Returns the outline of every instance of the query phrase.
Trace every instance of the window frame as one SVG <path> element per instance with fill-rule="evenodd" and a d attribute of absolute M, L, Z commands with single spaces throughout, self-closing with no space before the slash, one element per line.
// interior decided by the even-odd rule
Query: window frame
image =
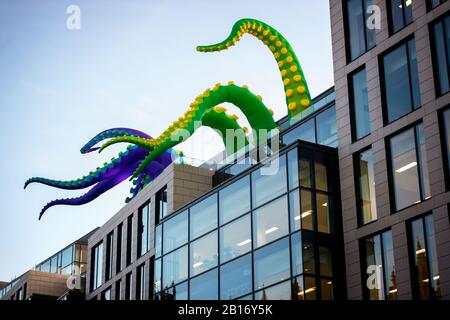
<path fill-rule="evenodd" d="M 450 112 L 450 105 L 448 105 L 438 110 L 438 120 L 440 136 L 441 151 L 442 155 L 442 159 L 444 167 L 444 176 L 446 191 L 450 191 L 450 160 L 448 156 L 450 152 L 450 148 L 447 147 L 446 132 L 446 127 L 444 119 L 444 115 L 446 112 Z M 450 122 L 447 129 L 450 134 Z M 450 139 L 449 142 L 450 144 Z"/>
<path fill-rule="evenodd" d="M 368 100 L 369 114 L 369 132 L 362 136 L 358 138 L 357 135 L 357 127 L 356 123 L 354 93 L 353 77 L 361 71 L 365 70 L 366 76 L 366 87 L 368 91 L 367 71 L 366 66 L 364 63 L 363 65 L 354 70 L 348 74 L 347 80 L 348 86 L 349 107 L 350 117 L 351 137 L 353 143 L 361 140 L 365 138 L 370 135 L 372 131 L 370 123 L 370 105 Z"/>
<path fill-rule="evenodd" d="M 450 12 L 447 11 L 431 21 L 428 26 L 428 30 L 430 43 L 432 63 L 435 97 L 436 99 L 449 94 L 450 92 L 450 61 L 447 61 L 447 74 L 449 85 L 449 89 L 447 92 L 443 93 L 440 92 L 440 84 L 438 62 L 436 50 L 436 44 L 434 28 L 436 24 L 440 23 L 444 24 L 445 19 L 450 19 Z M 450 43 L 446 43 L 445 32 L 445 24 L 443 27 L 444 37 L 444 41 L 445 53 L 446 57 L 450 56 Z M 442 3 L 436 7 L 436 8 L 443 4 Z M 429 3 L 429 1 L 426 2 Z"/>
<path fill-rule="evenodd" d="M 392 0 L 387 0 L 386 3 L 388 18 L 389 35 L 392 36 L 397 33 L 401 31 L 410 25 L 414 23 L 414 11 L 412 7 L 411 9 L 411 13 L 412 17 L 411 22 L 407 23 L 406 22 L 406 16 L 404 10 L 402 10 L 402 17 L 403 25 L 399 30 L 395 31 L 394 30 L 393 15 L 392 6 L 391 4 Z M 406 1 L 408 0 L 399 0 L 402 1 L 402 4 L 405 8 Z M 413 5 L 412 3 L 411 6 Z"/>

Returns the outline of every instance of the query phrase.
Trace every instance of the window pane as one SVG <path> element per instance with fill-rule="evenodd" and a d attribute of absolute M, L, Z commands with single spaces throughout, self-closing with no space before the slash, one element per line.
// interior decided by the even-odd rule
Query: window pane
<path fill-rule="evenodd" d="M 333 276 L 332 267 L 332 258 L 330 249 L 327 247 L 321 246 L 319 247 L 320 263 L 320 275 L 323 276 L 327 277 L 331 277 Z"/>
<path fill-rule="evenodd" d="M 311 230 L 313 230 L 313 219 L 312 198 L 312 192 L 304 190 L 301 190 L 301 223 L 302 229 Z"/>
<path fill-rule="evenodd" d="M 252 173 L 252 183 L 253 187 L 252 191 L 253 197 L 253 208 L 257 207 L 278 196 L 286 192 L 287 188 L 286 173 L 286 165 L 284 156 L 280 156 L 276 162 L 276 160 L 271 163 Z M 272 186 L 268 189 L 267 186 Z"/>
<path fill-rule="evenodd" d="M 62 267 L 65 267 L 73 262 L 73 245 L 71 245 L 71 246 L 65 249 L 62 253 Z"/>
<path fill-rule="evenodd" d="M 375 29 L 373 28 L 371 29 L 367 28 L 367 24 L 366 23 L 364 27 L 363 25 L 363 29 L 365 26 L 366 36 L 367 50 L 371 49 L 371 48 L 375 47 L 376 43 L 375 34 Z M 364 11 L 366 12 L 365 16 L 365 20 L 368 21 L 369 17 L 369 15 L 367 14 L 369 6 L 372 6 L 373 2 L 372 0 L 363 0 L 364 4 Z"/>
<path fill-rule="evenodd" d="M 251 255 L 247 255 L 222 266 L 220 272 L 221 281 L 220 284 L 221 291 L 220 298 L 222 300 L 230 300 L 244 295 L 252 291 L 252 268 Z"/>
<path fill-rule="evenodd" d="M 330 233 L 332 232 L 331 228 L 330 215 L 329 213 L 330 203 L 328 195 L 320 193 L 316 193 L 316 197 L 317 217 L 318 231 L 324 233 Z"/>
<path fill-rule="evenodd" d="M 428 267 L 428 261 L 424 230 L 423 227 L 423 219 L 419 219 L 412 222 L 412 233 L 413 247 L 414 249 L 413 254 L 414 254 L 416 282 L 418 286 L 418 293 L 420 299 L 430 299 L 430 277 Z"/>
<path fill-rule="evenodd" d="M 289 232 L 288 220 L 289 222 L 288 213 L 287 197 L 285 196 L 253 212 L 253 229 L 255 245 L 257 247 L 261 246 L 285 235 Z"/>
<path fill-rule="evenodd" d="M 163 287 L 167 288 L 188 278 L 188 246 L 185 246 L 163 257 Z"/>
<path fill-rule="evenodd" d="M 353 60 L 362 54 L 366 51 L 365 32 L 365 19 L 362 4 L 362 0 L 347 0 L 347 21 L 349 37 L 350 55 L 351 60 Z"/>
<path fill-rule="evenodd" d="M 392 240 L 392 233 L 393 232 L 389 231 L 382 234 L 383 247 L 384 259 L 384 282 L 387 287 L 387 295 L 389 300 L 397 300 L 397 286 L 395 265 L 394 254 L 394 250 Z"/>
<path fill-rule="evenodd" d="M 301 226 L 300 225 L 301 216 L 300 207 L 300 203 L 299 190 L 294 190 L 296 191 L 291 192 L 289 196 L 290 214 L 291 232 L 295 231 L 300 230 Z"/>
<path fill-rule="evenodd" d="M 305 300 L 304 291 L 303 275 L 298 277 L 294 278 L 292 285 L 293 300 Z"/>
<path fill-rule="evenodd" d="M 289 184 L 289 188 L 290 190 L 295 188 L 298 187 L 299 183 L 299 174 L 298 169 L 299 165 L 298 158 L 298 149 L 292 149 L 288 154 L 288 160 Z"/>
<path fill-rule="evenodd" d="M 328 279 L 321 279 L 321 300 L 333 300 L 333 284 L 332 280 Z"/>
<path fill-rule="evenodd" d="M 147 204 L 147 205 L 141 208 L 140 209 L 138 215 L 138 221 L 139 225 L 138 234 L 138 245 L 140 250 L 138 250 L 138 257 L 139 257 L 145 254 L 148 250 L 148 239 L 149 227 L 148 225 L 149 221 L 150 209 L 150 204 Z"/>
<path fill-rule="evenodd" d="M 416 126 L 416 133 L 418 141 L 418 155 L 419 165 L 421 176 L 422 197 L 423 199 L 427 199 L 431 197 L 431 193 L 430 186 L 428 171 L 428 163 L 426 155 L 426 150 L 425 139 L 423 131 L 423 126 L 424 125 L 420 124 Z"/>
<path fill-rule="evenodd" d="M 388 122 L 391 122 L 412 111 L 413 109 L 413 95 L 411 91 L 411 83 L 413 83 L 413 89 L 416 87 L 413 82 L 417 79 L 417 74 L 411 75 L 410 79 L 410 71 L 408 65 L 408 55 L 407 44 L 404 44 L 383 57 L 385 91 Z M 415 61 L 411 61 L 415 66 L 411 68 L 417 73 L 417 66 Z M 415 54 L 415 47 L 414 49 L 414 56 Z"/>
<path fill-rule="evenodd" d="M 291 300 L 291 285 L 290 281 L 288 281 L 283 283 L 263 290 L 256 293 L 255 296 L 255 300 Z"/>
<path fill-rule="evenodd" d="M 411 83 L 413 99 L 413 105 L 414 109 L 418 108 L 421 104 L 420 93 L 418 73 L 417 59 L 416 54 L 416 48 L 415 41 L 411 39 L 408 43 L 409 65 L 410 67 Z"/>
<path fill-rule="evenodd" d="M 59 272 L 58 271 L 58 257 L 56 254 L 55 256 L 51 258 L 51 265 L 50 272 L 55 273 Z"/>
<path fill-rule="evenodd" d="M 190 280 L 190 300 L 218 300 L 218 275 L 217 268 L 213 270 L 196 278 Z"/>
<path fill-rule="evenodd" d="M 363 242 L 364 255 L 363 257 L 365 264 L 365 270 L 362 270 L 362 272 L 365 277 L 363 284 L 363 288 L 368 291 L 368 295 L 370 300 L 384 300 L 384 285 L 382 276 L 383 272 L 382 267 L 383 267 L 382 258 L 381 243 L 381 239 L 379 235 L 373 237 L 365 239 Z"/>
<path fill-rule="evenodd" d="M 317 125 L 317 143 L 332 147 L 337 147 L 338 143 L 337 142 L 336 114 L 335 107 L 331 107 L 317 115 L 316 119 Z"/>
<path fill-rule="evenodd" d="M 301 151 L 300 158 L 301 156 L 300 163 L 300 186 L 307 188 L 312 188 L 312 182 L 311 184 L 312 176 L 312 169 L 311 159 L 312 155 L 311 152 L 305 151 L 307 150 L 302 149 Z"/>
<path fill-rule="evenodd" d="M 164 253 L 170 252 L 172 250 L 182 245 L 188 241 L 188 218 L 187 211 L 177 215 L 164 223 L 163 228 L 164 237 L 163 242 L 163 249 Z"/>
<path fill-rule="evenodd" d="M 326 167 L 327 160 L 323 154 L 316 154 L 315 165 L 315 188 L 319 190 L 326 191 L 328 191 L 329 186 L 328 186 L 327 165 Z"/>
<path fill-rule="evenodd" d="M 220 233 L 220 259 L 222 263 L 246 253 L 250 251 L 252 247 L 251 244 L 251 220 L 249 214 L 244 217 L 237 220 L 221 228 Z"/>
<path fill-rule="evenodd" d="M 303 245 L 303 249 L 302 247 L 303 255 L 303 271 L 304 273 L 315 274 L 316 272 L 315 255 L 314 251 L 314 247 L 312 243 L 304 241 Z"/>
<path fill-rule="evenodd" d="M 301 233 L 297 233 L 291 236 L 292 250 L 291 248 L 292 261 L 292 272 L 294 276 L 303 273 L 303 255 L 302 253 L 303 249 L 302 244 Z"/>
<path fill-rule="evenodd" d="M 190 261 L 191 265 L 190 270 L 190 276 L 194 276 L 212 268 L 217 266 L 218 261 L 217 244 L 217 231 L 214 232 L 199 239 L 192 243 L 191 242 L 190 255 Z"/>
<path fill-rule="evenodd" d="M 450 172 L 450 109 L 443 113 L 443 120 L 445 132 L 445 142 L 447 154 L 446 153 L 447 165 L 447 174 L 449 174 Z"/>
<path fill-rule="evenodd" d="M 188 300 L 188 283 L 187 281 L 183 283 L 176 286 L 175 288 L 174 295 L 174 299 L 177 300 Z"/>
<path fill-rule="evenodd" d="M 248 175 L 230 185 L 219 192 L 219 201 L 220 223 L 223 224 L 241 215 L 250 210 L 250 179 Z"/>
<path fill-rule="evenodd" d="M 305 289 L 304 294 L 306 300 L 316 300 L 317 298 L 317 294 L 316 279 L 313 277 L 308 276 L 304 276 L 305 285 Z"/>
<path fill-rule="evenodd" d="M 289 245 L 288 237 L 275 243 L 256 251 L 254 254 L 254 273 L 255 289 L 261 289 L 272 284 L 286 279 L 290 277 L 290 268 Z"/>
<path fill-rule="evenodd" d="M 368 101 L 366 71 L 367 70 L 363 69 L 357 73 L 352 76 L 351 83 L 352 92 L 353 104 L 352 108 L 354 113 L 353 115 L 355 131 L 355 138 L 359 139 L 369 134 L 371 130 L 370 125 L 370 118 Z"/>
<path fill-rule="evenodd" d="M 425 217 L 425 223 L 427 235 L 428 258 L 430 267 L 430 279 L 431 283 L 432 293 L 434 297 L 441 297 L 440 281 L 440 277 L 437 257 L 436 244 L 435 233 L 433 219 L 433 215 L 429 215 Z"/>
<path fill-rule="evenodd" d="M 155 257 L 160 257 L 162 252 L 162 234 L 161 229 L 162 231 L 162 225 L 158 225 L 155 229 Z"/>
<path fill-rule="evenodd" d="M 154 293 L 160 292 L 161 290 L 161 259 L 157 259 L 156 261 L 155 259 L 154 274 L 154 283 L 153 281 L 154 287 Z"/>
<path fill-rule="evenodd" d="M 190 209 L 190 232 L 191 240 L 196 238 L 208 232 L 217 227 L 217 194 L 215 193 L 206 199 L 195 205 Z"/>
<path fill-rule="evenodd" d="M 356 156 L 357 166 L 357 170 L 359 174 L 358 180 L 359 184 L 358 189 L 359 187 L 359 203 L 361 216 L 361 220 L 362 224 L 366 224 L 373 221 L 377 219 L 376 200 L 375 192 L 374 169 L 374 165 L 373 161 L 372 150 L 370 149 L 361 153 Z"/>
<path fill-rule="evenodd" d="M 434 40 L 434 49 L 436 62 L 435 72 L 437 73 L 436 77 L 438 78 L 439 86 L 438 90 L 440 95 L 444 94 L 450 90 L 449 77 L 449 69 L 448 62 L 450 59 L 446 54 L 446 42 L 445 33 L 444 29 L 445 25 L 443 21 L 440 21 L 433 26 Z M 450 18 L 447 18 L 448 23 L 446 24 L 447 30 L 447 34 L 450 34 Z M 449 42 L 447 45 L 450 45 Z"/>
<path fill-rule="evenodd" d="M 421 201 L 419 185 L 417 157 L 415 146 L 414 127 L 392 138 L 391 139 L 390 143 L 393 171 L 396 209 L 399 210 Z"/>
<path fill-rule="evenodd" d="M 404 12 L 403 4 L 403 0 L 390 0 L 390 7 L 391 17 L 392 31 L 395 32 L 399 31 L 401 29 L 405 26 L 403 18 L 403 10 Z"/>
<path fill-rule="evenodd" d="M 292 143 L 297 140 L 301 140 L 310 142 L 314 143 L 316 142 L 315 123 L 315 119 L 313 118 L 300 125 L 299 126 L 283 135 L 283 144 L 288 145 Z"/>

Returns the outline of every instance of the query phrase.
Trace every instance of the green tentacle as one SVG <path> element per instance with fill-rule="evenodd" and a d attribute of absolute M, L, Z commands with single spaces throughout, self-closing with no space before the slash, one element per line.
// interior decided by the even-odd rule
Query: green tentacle
<path fill-rule="evenodd" d="M 298 59 L 293 49 L 287 40 L 275 29 L 263 22 L 253 19 L 242 19 L 235 23 L 229 36 L 223 41 L 216 44 L 204 46 L 198 46 L 197 49 L 200 52 L 212 52 L 225 50 L 234 45 L 238 42 L 243 34 L 248 33 L 256 37 L 269 47 L 277 62 L 282 78 L 285 90 L 289 118 L 293 117 L 311 105 L 311 98 L 308 86 L 302 69 Z"/>

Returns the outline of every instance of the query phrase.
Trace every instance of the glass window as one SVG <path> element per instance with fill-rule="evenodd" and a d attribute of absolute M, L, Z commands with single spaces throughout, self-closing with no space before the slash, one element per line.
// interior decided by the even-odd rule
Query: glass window
<path fill-rule="evenodd" d="M 158 225 L 155 229 L 155 257 L 160 257 L 162 253 L 162 225 Z"/>
<path fill-rule="evenodd" d="M 221 289 L 220 298 L 222 300 L 231 300 L 249 293 L 252 292 L 252 268 L 251 255 L 247 255 L 243 257 L 221 266 L 220 273 L 220 291 Z"/>
<path fill-rule="evenodd" d="M 122 300 L 121 284 L 121 280 L 119 279 L 115 284 L 115 300 Z"/>
<path fill-rule="evenodd" d="M 410 255 L 411 255 L 413 263 L 412 267 L 414 275 L 413 284 L 414 296 L 422 300 L 426 300 L 438 298 L 441 296 L 440 282 L 440 277 L 437 258 L 435 235 L 433 217 L 431 214 L 416 220 L 412 221 L 411 226 L 411 239 L 410 237 L 412 251 Z"/>
<path fill-rule="evenodd" d="M 162 288 L 161 287 L 162 282 L 161 275 L 161 271 L 162 266 L 161 259 L 157 259 L 155 260 L 154 269 L 154 279 L 153 283 L 154 289 L 153 287 L 154 293 L 160 292 Z"/>
<path fill-rule="evenodd" d="M 218 300 L 218 275 L 217 268 L 213 270 L 193 279 L 190 280 L 190 300 Z"/>
<path fill-rule="evenodd" d="M 51 263 L 50 272 L 55 273 L 59 272 L 58 271 L 58 255 L 56 255 L 51 258 Z"/>
<path fill-rule="evenodd" d="M 301 216 L 300 207 L 300 199 L 299 190 L 294 190 L 296 191 L 291 192 L 289 196 L 290 216 L 291 232 L 295 231 L 300 230 L 301 226 L 300 225 Z"/>
<path fill-rule="evenodd" d="M 330 218 L 329 208 L 331 207 L 330 201 L 328 195 L 321 193 L 316 193 L 316 200 L 317 216 L 317 220 L 318 232 L 327 233 L 332 233 L 332 228 Z"/>
<path fill-rule="evenodd" d="M 168 215 L 167 198 L 167 188 L 166 186 L 159 190 L 156 194 L 156 205 L 155 210 L 156 208 L 155 219 L 155 224 L 158 224 L 160 220 L 167 216 Z"/>
<path fill-rule="evenodd" d="M 45 262 L 41 264 L 41 268 L 40 271 L 45 272 L 50 272 L 51 268 L 51 262 L 52 261 L 49 260 L 45 261 Z"/>
<path fill-rule="evenodd" d="M 310 191 L 305 190 L 301 190 L 301 223 L 302 229 L 310 230 L 314 230 L 313 220 L 313 216 L 312 199 L 312 192 Z"/>
<path fill-rule="evenodd" d="M 299 170 L 298 172 L 299 167 L 298 154 L 298 149 L 296 148 L 288 152 L 287 158 L 288 156 L 288 170 L 289 188 L 290 190 L 298 187 L 299 185 Z"/>
<path fill-rule="evenodd" d="M 280 195 L 286 192 L 287 189 L 285 156 L 281 156 L 269 164 L 252 173 L 252 184 L 253 206 L 255 208 Z M 272 186 L 269 188 L 266 186 Z"/>
<path fill-rule="evenodd" d="M 255 247 L 259 247 L 288 234 L 289 230 L 288 221 L 288 208 L 287 197 L 285 196 L 253 212 L 253 234 L 255 245 Z"/>
<path fill-rule="evenodd" d="M 319 249 L 320 272 L 320 275 L 326 277 L 331 277 L 333 276 L 332 267 L 332 258 L 331 251 L 328 247 L 322 246 L 320 246 Z"/>
<path fill-rule="evenodd" d="M 133 277 L 132 272 L 130 272 L 126 275 L 125 288 L 125 300 L 131 300 L 132 296 L 132 282 Z"/>
<path fill-rule="evenodd" d="M 321 284 L 321 300 L 333 300 L 334 298 L 334 296 L 333 281 L 329 279 L 323 279 L 323 278 L 320 280 Z"/>
<path fill-rule="evenodd" d="M 132 259 L 133 241 L 133 224 L 134 218 L 132 213 L 127 219 L 127 228 L 126 251 L 126 264 L 127 266 L 131 264 Z"/>
<path fill-rule="evenodd" d="M 450 109 L 449 109 L 445 111 L 444 111 L 442 116 L 444 128 L 443 133 L 445 135 L 444 139 L 445 143 L 444 150 L 444 158 L 447 164 L 447 168 L 446 172 L 448 176 L 450 173 Z"/>
<path fill-rule="evenodd" d="M 283 144 L 288 145 L 292 143 L 297 140 L 301 140 L 316 143 L 316 138 L 315 119 L 313 118 L 303 123 L 294 129 L 290 131 L 283 135 L 282 140 L 283 140 Z"/>
<path fill-rule="evenodd" d="M 188 278 L 188 246 L 185 246 L 163 257 L 163 287 L 166 288 L 173 286 L 173 285 L 183 281 Z"/>
<path fill-rule="evenodd" d="M 191 243 L 190 248 L 190 276 L 194 276 L 212 268 L 218 265 L 218 251 L 217 247 L 218 243 L 217 235 L 217 231 L 215 231 Z"/>
<path fill-rule="evenodd" d="M 401 133 L 391 138 L 390 142 L 392 173 L 394 185 L 395 201 L 395 206 L 396 210 L 400 210 L 404 208 L 427 199 L 430 197 L 430 191 L 428 173 L 423 134 L 423 126 L 420 124 L 415 127 Z M 420 149 L 415 149 L 417 144 Z"/>
<path fill-rule="evenodd" d="M 244 217 L 237 220 L 221 228 L 220 233 L 220 257 L 221 263 L 223 263 L 234 258 L 246 253 L 250 251 L 252 247 L 251 242 L 251 220 L 249 214 Z"/>
<path fill-rule="evenodd" d="M 161 296 L 161 300 L 188 300 L 188 289 L 189 291 L 188 285 L 188 281 L 186 281 L 182 283 L 167 289 L 163 292 Z"/>
<path fill-rule="evenodd" d="M 433 37 L 434 51 L 434 71 L 436 80 L 438 84 L 437 88 L 437 92 L 439 96 L 444 94 L 450 91 L 450 16 L 448 16 L 443 19 L 435 23 L 432 28 Z"/>
<path fill-rule="evenodd" d="M 415 41 L 416 40 L 412 39 L 398 47 L 394 50 L 383 56 L 382 61 L 382 66 L 384 73 L 384 91 L 387 114 L 386 119 L 389 123 L 409 113 L 421 106 L 417 67 Z"/>
<path fill-rule="evenodd" d="M 352 75 L 351 74 L 350 83 L 350 95 L 352 116 L 353 126 L 353 134 L 354 140 L 360 139 L 369 134 L 371 130 L 367 88 L 366 69 L 363 69 Z"/>
<path fill-rule="evenodd" d="M 92 249 L 92 276 L 93 274 L 91 281 L 91 291 L 95 290 L 96 289 L 100 286 L 101 286 L 103 279 L 103 242 L 101 242 L 93 248 Z"/>
<path fill-rule="evenodd" d="M 186 211 L 175 216 L 163 224 L 163 249 L 164 253 L 170 252 L 172 250 L 184 244 L 188 241 L 188 212 Z"/>
<path fill-rule="evenodd" d="M 292 286 L 293 290 L 293 299 L 296 300 L 316 300 L 317 298 L 317 290 L 316 281 L 314 277 L 308 276 L 299 276 L 293 280 Z"/>
<path fill-rule="evenodd" d="M 315 253 L 313 244 L 310 242 L 304 241 L 303 244 L 302 252 L 303 258 L 303 271 L 304 273 L 315 274 L 316 272 Z"/>
<path fill-rule="evenodd" d="M 308 188 L 312 188 L 312 159 L 312 152 L 304 149 L 301 149 L 300 154 L 300 186 L 303 187 Z"/>
<path fill-rule="evenodd" d="M 333 106 L 322 112 L 316 116 L 317 128 L 317 143 L 320 144 L 332 147 L 338 147 L 337 135 L 336 118 L 336 114 L 335 107 Z"/>
<path fill-rule="evenodd" d="M 208 232 L 217 227 L 217 195 L 215 192 L 213 195 L 203 200 L 190 208 L 190 234 L 191 240 L 197 238 L 202 235 Z"/>
<path fill-rule="evenodd" d="M 117 237 L 116 242 L 117 240 L 116 247 L 116 273 L 119 273 L 122 269 L 122 237 L 123 227 L 123 223 L 121 223 L 118 225 L 117 232 Z"/>
<path fill-rule="evenodd" d="M 71 245 L 62 252 L 62 262 L 61 264 L 62 268 L 63 268 L 73 263 L 73 245 Z"/>
<path fill-rule="evenodd" d="M 371 300 L 397 300 L 397 289 L 396 272 L 394 263 L 394 259 L 392 239 L 392 234 L 390 230 L 385 232 L 365 239 L 362 242 L 364 269 L 362 272 L 364 276 L 363 286 L 365 297 Z"/>
<path fill-rule="evenodd" d="M 138 216 L 138 248 L 137 253 L 138 251 L 138 257 L 139 257 L 145 254 L 149 249 L 149 227 L 150 207 L 150 203 L 146 204 L 146 205 L 139 209 Z"/>
<path fill-rule="evenodd" d="M 375 194 L 374 165 L 372 153 L 372 149 L 369 149 L 355 155 L 355 165 L 357 181 L 357 200 L 359 208 L 360 221 L 363 225 L 371 222 L 377 220 L 376 198 Z"/>
<path fill-rule="evenodd" d="M 441 4 L 446 2 L 448 0 L 427 0 L 428 6 L 429 9 L 433 9 L 440 5 Z"/>
<path fill-rule="evenodd" d="M 322 154 L 316 153 L 315 162 L 315 188 L 322 191 L 328 191 L 329 187 L 328 182 L 327 167 L 328 159 L 324 156 L 326 155 Z"/>
<path fill-rule="evenodd" d="M 349 52 L 349 60 L 354 60 L 361 55 L 375 46 L 375 30 L 367 27 L 366 21 L 368 21 L 368 7 L 373 4 L 371 0 L 347 0 L 345 8 L 346 12 L 347 40 Z"/>
<path fill-rule="evenodd" d="M 289 243 L 289 239 L 285 238 L 254 252 L 254 283 L 255 289 L 261 289 L 272 284 L 288 279 L 290 276 L 290 262 Z"/>
<path fill-rule="evenodd" d="M 219 201 L 220 223 L 223 224 L 241 215 L 250 210 L 250 179 L 248 175 L 223 189 L 219 191 Z"/>
<path fill-rule="evenodd" d="M 105 270 L 106 274 L 105 275 L 105 281 L 109 280 L 112 276 L 113 253 L 113 232 L 111 232 L 107 235 L 106 244 L 106 253 Z"/>
<path fill-rule="evenodd" d="M 286 281 L 286 282 L 279 284 L 269 288 L 266 288 L 260 291 L 255 294 L 255 300 L 291 300 L 291 285 L 290 281 Z"/>
<path fill-rule="evenodd" d="M 137 268 L 136 273 L 137 271 L 136 280 L 136 300 L 143 300 L 145 299 L 146 271 L 145 264 L 143 264 Z"/>
<path fill-rule="evenodd" d="M 302 249 L 303 251 L 301 233 L 296 233 L 291 236 L 291 243 L 292 247 L 291 251 L 292 259 L 292 272 L 294 276 L 303 273 L 303 258 Z"/>
<path fill-rule="evenodd" d="M 397 32 L 402 29 L 413 21 L 412 12 L 412 0 L 389 0 L 388 4 L 390 8 L 390 22 L 391 32 L 393 33 Z"/>
<path fill-rule="evenodd" d="M 109 287 L 109 288 L 102 292 L 101 297 L 102 300 L 111 300 L 111 287 Z"/>

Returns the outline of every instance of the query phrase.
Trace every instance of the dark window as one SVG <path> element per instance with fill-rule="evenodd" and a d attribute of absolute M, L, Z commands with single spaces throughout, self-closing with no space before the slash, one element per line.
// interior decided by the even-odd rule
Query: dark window
<path fill-rule="evenodd" d="M 155 211 L 156 209 L 155 216 L 155 225 L 159 223 L 168 213 L 167 200 L 167 185 L 160 190 L 156 193 L 156 204 Z"/>
<path fill-rule="evenodd" d="M 450 185 L 449 181 L 450 169 L 450 108 L 447 108 L 442 114 L 441 119 L 442 127 L 441 131 L 443 136 L 442 137 L 442 141 L 443 157 L 445 165 L 445 169 L 447 184 L 447 189 L 449 189 Z"/>
<path fill-rule="evenodd" d="M 355 165 L 356 189 L 357 200 L 359 219 L 360 224 L 364 225 L 377 219 L 376 196 L 375 191 L 374 168 L 372 149 L 368 149 L 356 154 L 354 159 Z"/>
<path fill-rule="evenodd" d="M 391 33 L 395 33 L 402 29 L 413 21 L 412 10 L 412 6 L 413 0 L 389 0 L 388 5 L 390 16 L 390 29 Z"/>
<path fill-rule="evenodd" d="M 386 54 L 381 57 L 381 65 L 384 82 L 384 88 L 383 92 L 385 101 L 385 122 L 389 123 L 407 114 L 420 107 L 421 103 L 420 96 L 417 65 L 415 40 L 412 39 Z"/>
<path fill-rule="evenodd" d="M 428 9 L 431 10 L 446 2 L 448 0 L 427 0 Z"/>
<path fill-rule="evenodd" d="M 106 244 L 106 251 L 105 270 L 105 281 L 108 281 L 112 276 L 113 253 L 113 232 L 112 232 L 107 235 Z"/>
<path fill-rule="evenodd" d="M 433 215 L 429 214 L 424 217 L 412 221 L 410 225 L 410 251 L 411 267 L 413 275 L 413 279 L 412 283 L 413 287 L 413 293 L 416 298 L 424 300 L 435 299 L 441 297 L 440 281 L 440 277 L 437 258 L 435 234 L 433 219 Z"/>
<path fill-rule="evenodd" d="M 115 300 L 122 300 L 121 285 L 121 280 L 119 279 L 115 284 Z"/>
<path fill-rule="evenodd" d="M 122 269 L 122 239 L 123 227 L 123 223 L 118 224 L 117 233 L 116 254 L 116 273 L 119 273 Z"/>
<path fill-rule="evenodd" d="M 291 285 L 290 281 L 287 281 L 280 284 L 278 284 L 268 288 L 264 288 L 264 289 L 255 293 L 255 300 L 291 300 Z"/>
<path fill-rule="evenodd" d="M 127 266 L 131 264 L 132 260 L 133 239 L 133 214 L 131 214 L 127 219 L 127 243 L 126 241 L 127 246 L 126 259 L 126 264 Z"/>
<path fill-rule="evenodd" d="M 346 0 L 344 3 L 345 8 L 344 8 L 346 20 L 346 34 L 347 42 L 348 60 L 350 61 L 354 60 L 375 46 L 375 30 L 367 28 L 367 23 L 369 16 L 368 7 L 372 5 L 372 0 Z"/>
<path fill-rule="evenodd" d="M 150 207 L 150 203 L 148 203 L 139 209 L 138 214 L 138 233 L 137 246 L 138 244 L 137 253 L 138 258 L 146 253 L 149 249 L 149 229 Z"/>
<path fill-rule="evenodd" d="M 363 271 L 362 269 L 364 298 L 371 300 L 397 300 L 397 283 L 392 238 L 391 230 L 386 232 L 372 236 L 362 240 L 361 244 L 362 248 L 362 259 Z"/>
<path fill-rule="evenodd" d="M 428 165 L 426 157 L 425 142 L 422 123 L 414 127 L 400 133 L 389 139 L 389 147 L 391 155 L 391 169 L 392 185 L 394 196 L 393 207 L 394 211 L 397 211 L 425 200 L 431 198 L 428 171 Z"/>
<path fill-rule="evenodd" d="M 125 288 L 125 300 L 131 300 L 132 294 L 132 272 L 130 272 L 126 275 Z"/>
<path fill-rule="evenodd" d="M 102 274 L 103 270 L 103 242 L 101 242 L 91 249 L 91 259 L 92 263 L 91 270 L 92 277 L 91 278 L 91 291 L 92 291 L 96 289 L 100 286 L 101 286 L 103 278 Z"/>
<path fill-rule="evenodd" d="M 145 263 L 144 263 L 137 268 L 136 273 L 136 300 L 145 300 L 145 293 L 146 287 L 145 289 L 146 281 L 146 270 Z"/>
<path fill-rule="evenodd" d="M 447 15 L 445 18 L 433 24 L 432 29 L 433 55 L 433 59 L 434 71 L 436 82 L 436 90 L 438 97 L 450 91 L 450 16 Z"/>
<path fill-rule="evenodd" d="M 360 139 L 369 134 L 371 130 L 367 88 L 366 69 L 363 69 L 350 76 L 349 86 L 350 90 L 350 97 L 352 121 L 353 135 L 354 140 Z"/>

